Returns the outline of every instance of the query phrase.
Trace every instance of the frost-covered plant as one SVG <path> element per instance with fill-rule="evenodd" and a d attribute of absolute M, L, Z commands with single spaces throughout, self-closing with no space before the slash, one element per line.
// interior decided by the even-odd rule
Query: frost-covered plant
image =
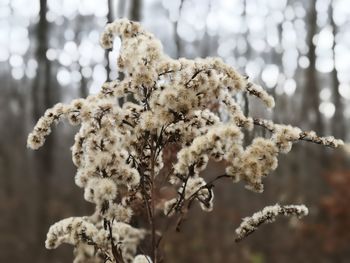
<path fill-rule="evenodd" d="M 336 148 L 343 145 L 343 141 L 328 137 L 319 137 L 313 132 L 303 132 L 299 128 L 245 116 L 235 98 L 236 93 L 245 92 L 258 98 L 269 108 L 274 107 L 274 100 L 264 89 L 256 85 L 218 58 L 212 58 L 189 60 L 184 58 L 172 59 L 163 53 L 161 43 L 150 33 L 146 31 L 137 23 L 123 19 L 107 25 L 101 39 L 102 46 L 107 49 L 112 48 L 114 37 L 120 37 L 122 43 L 117 63 L 125 78 L 104 83 L 99 93 L 83 99 L 77 99 L 66 105 L 58 104 L 45 112 L 28 138 L 28 146 L 33 149 L 41 148 L 53 125 L 65 117 L 73 125 L 80 125 L 72 150 L 72 157 L 77 170 L 74 183 L 85 189 L 84 199 L 96 205 L 96 211 L 92 216 L 68 218 L 52 225 L 47 235 L 46 248 L 54 248 L 63 243 L 69 243 L 75 246 L 75 262 L 160 262 L 159 244 L 163 241 L 160 227 L 157 223 L 156 216 L 163 212 L 170 217 L 178 217 L 177 225 L 196 201 L 205 212 L 213 210 L 213 183 L 219 179 L 230 178 L 235 182 L 244 181 L 248 189 L 259 193 L 263 191 L 262 179 L 277 168 L 278 153 L 288 153 L 295 142 L 302 140 Z M 237 241 L 255 230 L 260 224 L 272 221 L 280 214 L 302 216 L 308 213 L 304 206 L 276 206 L 265 209 L 245 220 L 237 230 Z M 200 175 L 210 160 L 225 161 L 227 165 L 225 173 L 208 182 Z M 270 138 L 256 137 L 248 147 L 243 147 L 243 132 L 257 125 L 266 128 L 272 134 Z M 177 158 L 170 164 L 170 168 L 165 174 L 163 154 L 172 144 L 177 146 Z M 163 203 L 157 197 L 157 192 L 164 184 L 176 189 L 177 195 Z M 144 211 L 148 219 L 149 229 L 139 229 L 131 226 L 131 217 L 140 215 L 140 211 Z M 142 239 L 148 239 L 150 257 L 143 255 L 144 251 L 138 246 Z M 119 106 L 122 97 L 126 102 Z M 215 109 L 209 105 L 219 105 Z"/>

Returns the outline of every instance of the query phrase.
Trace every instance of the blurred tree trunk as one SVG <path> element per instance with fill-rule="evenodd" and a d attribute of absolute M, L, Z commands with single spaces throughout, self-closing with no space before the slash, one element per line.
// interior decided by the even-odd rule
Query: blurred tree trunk
<path fill-rule="evenodd" d="M 12 122 L 14 117 L 20 118 L 21 121 L 24 119 L 24 114 L 20 112 L 17 117 L 11 109 L 11 103 L 15 100 L 19 99 L 17 92 L 17 88 L 15 85 L 11 85 L 12 83 L 11 79 L 2 72 L 0 72 L 2 80 L 1 85 L 0 112 L 1 122 L 5 124 L 6 122 L 6 128 L 2 132 L 0 142 L 0 197 L 9 198 L 9 199 L 14 195 L 15 186 L 13 180 L 13 168 L 15 168 L 13 160 L 16 160 L 11 156 L 15 150 L 10 148 L 14 147 L 13 146 L 9 139 L 14 135 L 16 139 L 21 138 L 23 127 L 15 127 L 16 123 Z M 19 123 L 24 125 L 24 121 Z M 25 108 L 20 108 L 21 111 Z"/>
<path fill-rule="evenodd" d="M 117 11 L 117 18 L 121 18 L 124 17 L 125 11 L 125 0 L 118 0 Z"/>
<path fill-rule="evenodd" d="M 80 65 L 79 70 L 81 75 L 80 86 L 80 97 L 85 98 L 87 97 L 89 93 L 87 85 L 88 83 L 87 84 L 87 79 L 83 76 L 82 72 L 82 68 Z"/>
<path fill-rule="evenodd" d="M 125 0 L 118 0 L 117 13 L 117 18 L 123 18 L 125 15 Z M 118 71 L 118 80 L 122 80 L 124 77 L 123 73 L 120 71 Z M 122 106 L 124 102 L 124 98 L 119 98 L 118 101 L 120 106 Z"/>
<path fill-rule="evenodd" d="M 38 65 L 37 74 L 33 82 L 32 90 L 33 108 L 33 117 L 36 122 L 43 113 L 45 109 L 52 106 L 53 102 L 53 92 L 51 80 L 51 64 L 45 55 L 48 49 L 49 35 L 49 24 L 46 18 L 47 8 L 47 0 L 40 0 L 40 5 L 39 20 L 36 29 L 37 48 L 35 54 Z M 47 140 L 46 146 L 34 154 L 34 170 L 37 174 L 37 197 L 38 199 L 36 204 L 38 208 L 37 219 L 37 244 L 44 244 L 47 228 L 49 225 L 48 207 L 50 194 L 50 178 L 53 171 L 52 167 L 53 165 L 52 158 L 54 146 L 52 138 Z M 40 252 L 45 253 L 43 249 L 37 247 L 37 262 L 46 262 L 47 260 L 46 256 Z"/>
<path fill-rule="evenodd" d="M 182 42 L 177 30 L 178 30 L 178 24 L 181 17 L 182 9 L 184 0 L 180 0 L 179 10 L 179 14 L 177 19 L 174 23 L 173 21 L 173 29 L 174 39 L 176 51 L 176 57 L 179 58 L 183 55 L 182 46 Z"/>
<path fill-rule="evenodd" d="M 248 62 L 251 58 L 252 52 L 251 46 L 248 40 L 249 35 L 248 37 L 249 32 L 247 27 L 243 35 L 246 42 L 247 48 L 245 53 L 245 57 Z M 249 97 L 247 93 L 243 93 L 244 106 L 243 110 L 245 115 L 247 116 L 250 114 L 249 109 Z M 243 3 L 243 13 L 242 15 L 244 23 L 246 24 L 248 23 L 247 8 L 247 0 L 243 0 L 242 5 Z M 251 140 L 252 134 L 248 129 L 244 131 L 244 145 L 247 146 Z M 235 54 L 235 57 L 238 57 L 238 54 Z M 242 71 L 246 74 L 246 70 Z"/>
<path fill-rule="evenodd" d="M 309 67 L 305 71 L 306 75 L 305 80 L 301 111 L 300 121 L 299 125 L 304 128 L 315 130 L 319 135 L 324 135 L 324 126 L 321 113 L 319 109 L 320 103 L 318 74 L 316 68 L 316 46 L 313 40 L 318 31 L 317 20 L 316 0 L 309 0 L 309 10 L 307 16 L 308 20 L 307 45 L 309 48 L 307 55 L 310 63 Z M 319 200 L 320 194 L 325 188 L 325 182 L 318 177 L 312 176 L 310 175 L 318 175 L 322 173 L 326 167 L 328 162 L 326 154 L 314 145 L 307 145 L 298 156 L 299 160 L 298 163 L 301 164 L 299 174 L 298 189 L 302 192 L 299 196 L 301 200 L 309 200 L 315 203 Z M 307 160 L 307 166 L 305 164 Z"/>
<path fill-rule="evenodd" d="M 142 2 L 141 0 L 130 0 L 130 4 L 129 15 L 130 20 L 135 21 L 139 21 L 141 20 Z"/>
<path fill-rule="evenodd" d="M 181 57 L 183 52 L 182 51 L 182 43 L 181 39 L 178 34 L 177 30 L 178 26 L 178 20 L 177 21 L 173 22 L 174 39 L 176 52 L 176 58 L 180 58 Z M 177 18 L 179 19 L 181 17 Z"/>
<path fill-rule="evenodd" d="M 204 58 L 205 57 L 212 56 L 216 55 L 217 51 L 217 44 L 213 49 L 213 37 L 209 35 L 207 26 L 205 23 L 204 29 L 204 33 L 202 39 L 198 40 L 198 44 L 197 44 L 199 48 L 198 52 L 200 56 Z M 209 0 L 208 2 L 206 16 L 204 19 L 207 20 L 208 17 L 212 9 L 212 0 Z M 180 9 L 181 10 L 182 6 Z"/>
<path fill-rule="evenodd" d="M 78 62 L 79 68 L 79 72 L 81 76 L 79 91 L 79 96 L 83 98 L 85 98 L 89 95 L 88 82 L 87 78 L 84 77 L 83 72 L 83 67 L 80 62 L 79 64 Z M 83 38 L 83 36 L 81 33 L 84 29 L 83 25 L 86 23 L 86 19 L 84 19 L 84 16 L 80 15 L 79 15 L 76 21 L 76 27 L 75 32 L 76 30 L 75 39 L 75 40 L 78 46 L 80 46 L 82 42 Z"/>
<path fill-rule="evenodd" d="M 343 139 L 345 139 L 345 132 L 346 130 L 344 116 L 343 114 L 344 110 L 344 105 L 343 105 L 341 96 L 339 92 L 339 85 L 338 72 L 336 66 L 336 56 L 335 51 L 336 43 L 337 27 L 334 20 L 334 16 L 332 3 L 330 3 L 329 9 L 330 25 L 331 23 L 334 38 L 332 50 L 333 50 L 333 54 L 334 66 L 332 72 L 331 71 L 332 81 L 333 100 L 335 107 L 335 113 L 333 117 L 332 124 L 332 133 L 335 137 Z"/>
<path fill-rule="evenodd" d="M 33 115 L 34 121 L 37 121 L 41 116 L 46 107 L 50 106 L 51 97 L 50 78 L 51 69 L 51 65 L 50 61 L 46 57 L 46 53 L 48 49 L 48 29 L 49 25 L 46 19 L 47 5 L 47 0 L 40 0 L 40 7 L 39 20 L 38 24 L 36 28 L 37 48 L 35 53 L 36 59 L 38 63 L 38 67 L 37 74 L 33 82 L 32 90 L 33 106 Z"/>
<path fill-rule="evenodd" d="M 316 59 L 316 55 L 315 51 L 316 47 L 314 43 L 313 44 L 313 39 L 317 31 L 317 21 L 316 0 L 311 0 L 309 9 L 310 9 L 307 17 L 309 18 L 308 24 L 309 26 L 308 30 L 307 43 L 309 48 L 308 57 L 310 62 L 310 66 L 306 70 L 306 79 L 303 97 L 303 100 L 301 116 L 301 121 L 306 121 L 310 124 L 310 128 L 315 130 L 322 135 L 323 131 L 322 117 L 319 108 L 320 101 L 319 100 L 319 92 L 317 78 L 316 65 L 315 67 Z"/>
<path fill-rule="evenodd" d="M 106 67 L 105 66 L 107 78 L 106 82 L 111 80 L 110 77 L 111 70 L 110 65 L 110 61 L 109 56 L 110 50 L 108 49 L 106 50 L 105 51 Z M 107 23 L 112 23 L 114 19 L 113 12 L 113 0 L 108 0 L 108 6 L 107 19 Z"/>

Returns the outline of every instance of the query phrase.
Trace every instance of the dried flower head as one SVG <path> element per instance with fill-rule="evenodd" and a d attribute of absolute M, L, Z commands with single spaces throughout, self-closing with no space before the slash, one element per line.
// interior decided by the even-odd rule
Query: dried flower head
<path fill-rule="evenodd" d="M 235 96 L 239 91 L 256 97 L 268 107 L 274 107 L 274 99 L 261 87 L 251 82 L 247 78 L 218 58 L 173 59 L 163 53 L 161 42 L 150 33 L 144 30 L 139 23 L 121 19 L 107 25 L 101 37 L 101 45 L 106 49 L 112 48 L 115 36 L 122 40 L 117 64 L 125 79 L 104 83 L 99 93 L 89 96 L 85 99 L 77 99 L 66 105 L 60 103 L 45 112 L 29 135 L 27 143 L 29 148 L 36 149 L 42 146 L 50 133 L 52 125 L 65 118 L 72 124 L 80 126 L 72 148 L 72 159 L 77 169 L 75 183 L 84 189 L 84 198 L 96 205 L 96 212 L 91 216 L 65 219 L 53 225 L 49 230 L 46 243 L 47 248 L 54 248 L 64 242 L 75 245 L 75 262 L 158 262 L 159 231 L 155 218 L 162 208 L 167 216 L 179 216 L 177 229 L 188 210 L 197 202 L 204 211 L 212 211 L 214 198 L 213 187 L 216 180 L 229 177 L 234 182 L 245 181 L 247 188 L 257 192 L 263 192 L 263 178 L 276 169 L 278 154 L 290 152 L 293 143 L 302 140 L 336 148 L 343 145 L 343 141 L 328 137 L 319 137 L 313 132 L 302 132 L 299 128 L 245 116 Z M 240 239 L 257 228 L 259 224 L 273 220 L 279 214 L 295 214 L 299 216 L 307 214 L 306 207 L 288 206 L 275 206 L 266 209 L 243 222 L 237 233 Z M 227 164 L 226 173 L 208 182 L 200 175 L 210 160 L 223 161 Z M 256 125 L 263 127 L 271 132 L 271 138 L 255 138 L 250 145 L 243 147 L 243 129 L 252 129 Z M 130 224 L 133 215 L 145 211 L 149 225 L 149 231 L 133 228 Z M 165 185 L 175 189 L 176 195 L 158 205 L 156 195 L 157 188 Z M 163 152 L 171 146 L 175 146 L 177 158 L 173 160 L 169 173 L 164 172 Z M 150 236 L 150 257 L 142 255 L 135 256 L 141 239 L 145 238 Z M 219 111 L 209 105 L 219 105 Z M 120 105 L 117 101 L 127 101 Z"/>

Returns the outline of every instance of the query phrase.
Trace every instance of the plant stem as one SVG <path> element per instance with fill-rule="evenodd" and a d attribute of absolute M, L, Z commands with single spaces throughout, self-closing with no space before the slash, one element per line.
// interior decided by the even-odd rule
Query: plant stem
<path fill-rule="evenodd" d="M 152 234 L 151 232 L 152 238 L 152 258 L 154 263 L 157 263 L 157 254 L 156 237 L 155 218 L 155 168 L 155 157 L 156 149 L 154 149 L 154 141 L 152 137 L 151 146 L 151 228 Z"/>

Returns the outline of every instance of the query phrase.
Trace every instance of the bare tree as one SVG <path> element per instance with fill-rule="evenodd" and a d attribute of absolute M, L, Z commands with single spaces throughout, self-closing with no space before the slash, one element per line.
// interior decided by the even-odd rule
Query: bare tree
<path fill-rule="evenodd" d="M 113 0 L 108 0 L 108 6 L 107 19 L 107 23 L 109 23 L 113 22 L 114 17 L 113 14 Z M 111 71 L 110 64 L 109 56 L 110 50 L 106 50 L 105 53 L 106 65 L 106 69 L 107 81 L 110 81 L 110 75 Z"/>
<path fill-rule="evenodd" d="M 54 93 L 51 83 L 51 75 L 52 69 L 50 61 L 47 59 L 46 55 L 49 43 L 49 24 L 46 18 L 47 8 L 47 0 L 40 0 L 40 5 L 39 20 L 36 29 L 37 48 L 35 52 L 35 56 L 38 63 L 38 68 L 37 73 L 32 85 L 33 117 L 35 121 L 40 117 L 46 108 L 52 106 Z M 37 234 L 38 244 L 41 244 L 45 240 L 46 232 L 46 228 L 49 224 L 48 219 L 48 205 L 50 194 L 50 174 L 52 174 L 53 168 L 52 158 L 54 147 L 53 140 L 49 140 L 47 148 L 40 151 L 34 158 L 34 170 L 37 175 L 37 197 L 39 206 L 37 213 Z M 37 254 L 37 262 L 41 262 L 45 256 L 40 254 Z M 36 251 L 40 253 L 41 249 Z"/>
<path fill-rule="evenodd" d="M 174 40 L 176 48 L 176 55 L 177 57 L 181 57 L 182 55 L 182 42 L 180 36 L 178 34 L 178 24 L 181 17 L 182 10 L 183 6 L 184 0 L 182 0 L 180 1 L 179 10 L 179 14 L 177 19 L 173 24 Z"/>
<path fill-rule="evenodd" d="M 346 130 L 343 112 L 344 112 L 344 108 L 339 90 L 339 85 L 340 85 L 338 77 L 338 72 L 336 66 L 336 56 L 335 52 L 336 42 L 336 37 L 338 30 L 337 26 L 335 23 L 334 19 L 334 15 L 332 3 L 330 3 L 329 9 L 330 25 L 331 23 L 334 39 L 332 48 L 333 52 L 334 66 L 332 72 L 331 71 L 332 85 L 333 100 L 335 107 L 335 111 L 333 119 L 332 128 L 332 133 L 336 136 L 340 138 L 345 139 L 345 130 Z"/>
<path fill-rule="evenodd" d="M 141 0 L 131 0 L 130 3 L 129 16 L 130 20 L 136 21 L 140 21 L 141 20 L 142 2 Z"/>
<path fill-rule="evenodd" d="M 302 119 L 305 119 L 305 113 L 311 113 L 308 115 L 306 115 L 308 123 L 310 123 L 311 128 L 321 133 L 323 132 L 323 127 L 322 118 L 321 114 L 319 110 L 319 91 L 317 81 L 317 75 L 315 63 L 316 63 L 316 47 L 313 41 L 313 39 L 317 31 L 317 21 L 316 0 L 311 0 L 310 3 L 308 18 L 309 16 L 309 24 L 307 40 L 308 48 L 309 46 L 308 57 L 310 62 L 310 66 L 306 69 L 306 80 L 303 98 L 302 111 Z"/>

